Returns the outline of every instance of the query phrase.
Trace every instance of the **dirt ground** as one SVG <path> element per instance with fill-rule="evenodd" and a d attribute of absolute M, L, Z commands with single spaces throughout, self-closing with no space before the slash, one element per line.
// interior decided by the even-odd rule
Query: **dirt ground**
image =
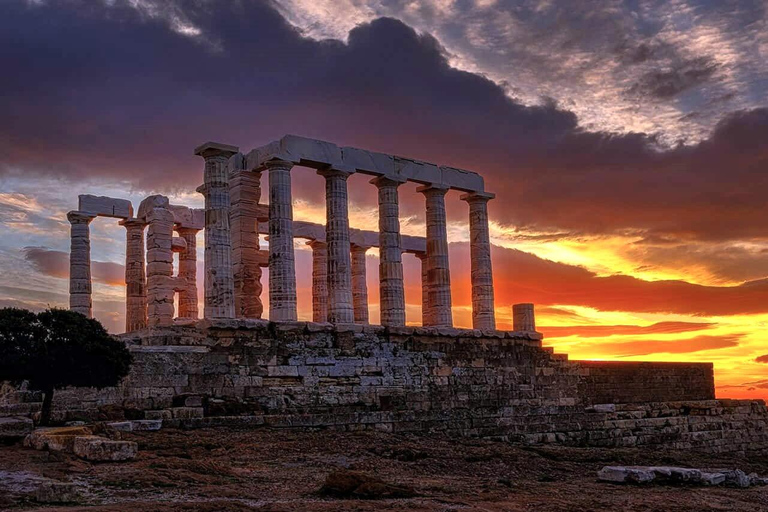
<path fill-rule="evenodd" d="M 516 446 L 500 442 L 450 439 L 436 436 L 408 436 L 374 433 L 307 432 L 263 429 L 245 431 L 221 428 L 189 431 L 173 430 L 124 434 L 122 438 L 139 442 L 140 453 L 133 462 L 92 464 L 68 455 L 35 451 L 18 445 L 0 446 L 0 510 L 167 511 L 369 511 L 378 510 L 441 511 L 605 511 L 768 511 L 768 487 L 748 488 L 616 485 L 596 482 L 596 471 L 606 464 L 671 465 L 700 468 L 736 468 L 768 477 L 767 458 L 712 457 L 677 451 Z M 405 499 L 339 499 L 319 493 L 328 474 L 339 469 L 349 469 L 414 489 L 416 496 Z M 79 483 L 83 498 L 81 504 L 67 507 L 40 507 L 28 494 L 40 477 Z"/>

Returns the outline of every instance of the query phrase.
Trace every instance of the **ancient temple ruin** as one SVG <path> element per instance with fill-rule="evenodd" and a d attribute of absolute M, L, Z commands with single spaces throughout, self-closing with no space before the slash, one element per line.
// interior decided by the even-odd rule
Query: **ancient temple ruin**
<path fill-rule="evenodd" d="M 269 267 L 270 321 L 297 321 L 294 238 L 306 238 L 313 252 L 313 321 L 339 324 L 368 323 L 365 253 L 371 247 L 379 248 L 380 319 L 384 326 L 405 326 L 405 306 L 402 253 L 412 253 L 422 261 L 422 326 L 452 327 L 451 283 L 446 222 L 445 195 L 450 190 L 459 190 L 468 205 L 471 248 L 473 328 L 488 330 L 496 329 L 487 204 L 495 195 L 485 191 L 482 176 L 470 171 L 288 135 L 278 141 L 242 154 L 237 147 L 211 142 L 199 146 L 194 153 L 204 158 L 204 183 L 197 189 L 205 198 L 204 210 L 171 204 L 162 196 L 150 196 L 141 203 L 135 216 L 129 200 L 81 195 L 78 210 L 67 214 L 71 225 L 70 308 L 86 315 L 92 314 L 88 223 L 97 216 L 116 217 L 126 229 L 126 332 L 174 324 L 174 295 L 178 294 L 178 320 L 197 319 L 196 235 L 202 229 L 205 236 L 204 319 L 262 318 L 261 267 Z M 293 166 L 310 167 L 326 180 L 326 225 L 293 221 L 291 183 Z M 373 176 L 370 183 L 378 189 L 379 233 L 349 228 L 347 178 L 355 172 Z M 425 196 L 426 238 L 400 234 L 398 186 L 408 181 L 419 183 L 418 192 Z M 270 204 L 261 204 L 261 176 L 268 172 Z M 269 251 L 260 249 L 259 234 L 269 235 Z M 179 267 L 174 273 L 172 253 L 179 253 Z"/>
<path fill-rule="evenodd" d="M 56 391 L 54 415 L 63 420 L 102 417 L 117 408 L 134 418 L 162 419 L 166 424 L 188 427 L 236 424 L 252 427 L 371 429 L 387 432 L 435 432 L 530 443 L 557 443 L 594 446 L 659 446 L 715 452 L 768 452 L 768 411 L 763 400 L 716 400 L 712 363 L 574 361 L 542 344 L 531 304 L 513 305 L 513 331 L 496 330 L 487 205 L 492 198 L 479 174 L 460 169 L 288 135 L 275 142 L 243 154 L 236 147 L 208 142 L 194 150 L 204 161 L 203 184 L 197 189 L 205 198 L 204 210 L 171 204 L 165 196 L 148 196 L 135 211 L 127 200 L 81 195 L 78 210 L 67 214 L 71 224 L 70 307 L 77 312 L 92 315 L 89 224 L 97 216 L 117 218 L 126 230 L 126 334 L 119 335 L 135 357 L 131 373 L 118 387 L 101 390 L 71 389 Z M 471 249 L 472 330 L 453 328 L 445 198 L 448 189 L 460 190 L 468 208 Z M 291 182 L 302 171 L 294 166 L 313 169 L 326 180 L 326 224 L 293 221 Z M 379 232 L 361 231 L 349 227 L 347 178 L 354 173 L 368 174 L 378 191 Z M 425 199 L 426 237 L 403 236 L 399 229 L 399 185 L 413 180 Z M 294 239 L 303 239 L 312 249 L 312 321 L 298 322 Z M 422 325 L 409 318 L 406 326 L 402 254 L 410 253 L 421 259 Z M 373 246 L 379 249 L 380 325 L 370 325 L 364 254 Z M 204 305 L 198 304 L 196 239 L 204 231 Z M 261 204 L 261 178 L 268 173 L 269 203 Z M 269 319 L 262 319 L 264 285 L 270 301 Z M 269 250 L 260 247 L 260 235 L 268 235 Z M 269 268 L 269 283 L 262 283 L 262 268 Z M 15 406 L 0 404 L 0 415 Z"/>

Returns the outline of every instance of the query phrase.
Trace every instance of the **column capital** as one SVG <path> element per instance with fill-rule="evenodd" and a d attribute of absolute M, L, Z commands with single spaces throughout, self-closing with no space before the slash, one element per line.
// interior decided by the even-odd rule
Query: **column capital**
<path fill-rule="evenodd" d="M 279 169 L 283 170 L 290 171 L 294 165 L 292 162 L 286 160 L 278 159 L 272 159 L 264 162 L 264 166 L 269 170 L 275 169 Z"/>
<path fill-rule="evenodd" d="M 180 235 L 187 234 L 195 234 L 201 231 L 203 229 L 192 227 L 187 226 L 183 226 L 176 224 L 175 225 L 174 230 L 180 234 Z"/>
<path fill-rule="evenodd" d="M 366 251 L 372 247 L 372 246 L 367 245 L 363 245 L 352 243 L 351 242 L 350 247 L 352 252 L 364 252 L 362 253 L 368 252 Z"/>
<path fill-rule="evenodd" d="M 219 157 L 229 158 L 239 152 L 239 147 L 210 141 L 195 148 L 194 153 L 195 155 L 203 157 L 205 159 Z"/>
<path fill-rule="evenodd" d="M 368 182 L 380 188 L 391 186 L 396 187 L 408 181 L 403 177 L 395 175 L 384 175 L 373 178 Z"/>
<path fill-rule="evenodd" d="M 317 240 L 310 240 L 306 242 L 306 246 L 307 245 L 313 249 L 320 249 L 327 248 L 327 243 L 323 241 Z"/>
<path fill-rule="evenodd" d="M 469 203 L 478 202 L 486 202 L 486 203 L 490 200 L 495 198 L 495 194 L 487 192 L 473 192 L 469 193 L 461 194 L 460 199 Z"/>
<path fill-rule="evenodd" d="M 143 229 L 148 224 L 144 220 L 136 218 L 129 218 L 118 221 L 118 224 L 125 227 L 126 229 L 131 228 L 139 227 Z"/>
<path fill-rule="evenodd" d="M 426 256 L 428 256 L 426 252 L 415 252 L 413 253 L 415 257 L 423 261 L 428 257 Z"/>
<path fill-rule="evenodd" d="M 341 178 L 345 180 L 355 172 L 353 171 L 345 170 L 334 168 L 328 167 L 330 168 L 318 169 L 317 174 L 326 178 L 335 178 L 333 177 Z"/>
<path fill-rule="evenodd" d="M 417 192 L 424 194 L 426 196 L 430 196 L 439 195 L 443 196 L 450 190 L 449 186 L 442 184 L 434 184 L 424 185 L 417 188 Z"/>
<path fill-rule="evenodd" d="M 88 224 L 97 216 L 91 213 L 76 211 L 71 211 L 67 213 L 67 217 L 68 221 L 72 224 Z"/>

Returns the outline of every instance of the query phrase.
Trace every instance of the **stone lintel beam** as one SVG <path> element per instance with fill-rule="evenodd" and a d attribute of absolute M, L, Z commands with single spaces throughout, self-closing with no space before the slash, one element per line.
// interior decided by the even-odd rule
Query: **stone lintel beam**
<path fill-rule="evenodd" d="M 426 202 L 427 260 L 427 284 L 428 320 L 430 326 L 452 326 L 452 306 L 446 211 L 445 206 L 445 196 L 449 189 L 443 184 L 434 184 L 420 187 L 416 190 L 425 196 Z"/>
<path fill-rule="evenodd" d="M 132 203 L 128 200 L 103 196 L 97 196 L 86 194 L 78 196 L 78 210 L 92 214 L 96 216 L 109 217 L 123 219 L 132 218 L 134 213 Z"/>
<path fill-rule="evenodd" d="M 461 195 L 461 199 L 467 202 L 469 206 L 472 299 L 473 325 L 474 329 L 492 330 L 496 328 L 495 316 L 493 274 L 492 270 L 491 249 L 487 203 L 495 194 L 487 193 L 474 193 Z"/>

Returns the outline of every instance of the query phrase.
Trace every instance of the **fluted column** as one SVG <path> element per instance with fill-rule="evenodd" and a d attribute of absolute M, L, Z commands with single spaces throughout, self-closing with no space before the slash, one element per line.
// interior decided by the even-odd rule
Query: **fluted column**
<path fill-rule="evenodd" d="M 92 292 L 89 224 L 96 216 L 86 213 L 73 211 L 66 214 L 71 226 L 70 271 L 69 291 L 70 295 L 70 309 L 88 317 L 92 317 Z"/>
<path fill-rule="evenodd" d="M 143 220 L 130 218 L 120 222 L 126 229 L 126 258 L 125 271 L 126 293 L 126 332 L 131 332 L 145 328 L 147 324 L 147 305 L 144 232 L 146 224 Z"/>
<path fill-rule="evenodd" d="M 178 275 L 186 281 L 186 288 L 179 293 L 179 306 L 178 317 L 183 318 L 197 319 L 199 315 L 197 285 L 196 281 L 197 255 L 196 245 L 198 229 L 178 227 L 176 231 L 186 241 L 186 248 L 179 253 L 179 268 Z"/>
<path fill-rule="evenodd" d="M 290 170 L 294 164 L 281 160 L 272 160 L 265 163 L 269 173 L 269 189 L 270 193 L 269 214 L 269 277 L 270 321 L 297 321 L 297 305 L 295 263 L 293 247 L 293 215 Z"/>
<path fill-rule="evenodd" d="M 365 324 L 369 323 L 368 293 L 367 289 L 366 262 L 366 252 L 369 247 L 351 244 L 351 270 L 354 319 L 355 323 Z"/>
<path fill-rule="evenodd" d="M 473 319 L 473 328 L 478 329 L 496 329 L 494 302 L 494 291 L 487 202 L 495 196 L 489 193 L 471 193 L 460 196 L 469 204 L 470 247 L 471 259 L 471 272 Z"/>
<path fill-rule="evenodd" d="M 314 240 L 306 243 L 311 247 L 313 259 L 312 272 L 312 291 L 313 321 L 323 323 L 328 321 L 328 300 L 327 247 L 325 242 Z"/>
<path fill-rule="evenodd" d="M 262 292 L 260 258 L 260 246 L 258 228 L 258 203 L 261 197 L 260 172 L 254 171 L 236 170 L 230 174 L 231 209 L 230 218 L 232 241 L 233 266 L 236 318 L 262 318 L 263 306 L 260 296 Z"/>
<path fill-rule="evenodd" d="M 147 232 L 147 323 L 149 327 L 166 326 L 173 325 L 174 309 L 174 302 L 176 281 L 173 277 L 173 234 L 174 216 L 167 208 L 155 207 L 147 214 L 146 219 L 149 226 Z"/>
<path fill-rule="evenodd" d="M 328 279 L 329 319 L 330 323 L 354 323 L 354 315 L 352 295 L 350 241 L 349 229 L 347 179 L 351 173 L 333 169 L 317 171 L 326 179 L 326 239 L 328 254 Z"/>
<path fill-rule="evenodd" d="M 426 252 L 419 252 L 414 255 L 420 260 L 421 266 L 421 284 L 422 298 L 422 325 L 425 326 L 430 324 L 430 320 L 428 294 L 428 261 Z"/>
<path fill-rule="evenodd" d="M 379 221 L 379 256 L 380 316 L 381 325 L 390 326 L 405 326 L 405 302 L 399 213 L 398 187 L 403 181 L 399 178 L 392 178 L 381 176 L 370 181 L 378 187 Z"/>
<path fill-rule="evenodd" d="M 513 304 L 513 331 L 532 332 L 536 332 L 534 304 L 530 303 Z"/>
<path fill-rule="evenodd" d="M 427 272 L 428 284 L 427 288 L 429 311 L 429 326 L 452 326 L 451 293 L 445 202 L 445 198 L 448 188 L 443 186 L 432 185 L 421 187 L 417 190 L 426 196 L 427 254 L 428 267 Z"/>
<path fill-rule="evenodd" d="M 197 190 L 205 196 L 205 268 L 204 281 L 205 293 L 204 314 L 205 318 L 235 318 L 234 302 L 234 284 L 231 260 L 231 233 L 229 219 L 230 202 L 229 179 L 227 165 L 228 159 L 239 151 L 237 147 L 209 142 L 197 148 L 194 153 L 205 159 L 204 184 Z"/>

